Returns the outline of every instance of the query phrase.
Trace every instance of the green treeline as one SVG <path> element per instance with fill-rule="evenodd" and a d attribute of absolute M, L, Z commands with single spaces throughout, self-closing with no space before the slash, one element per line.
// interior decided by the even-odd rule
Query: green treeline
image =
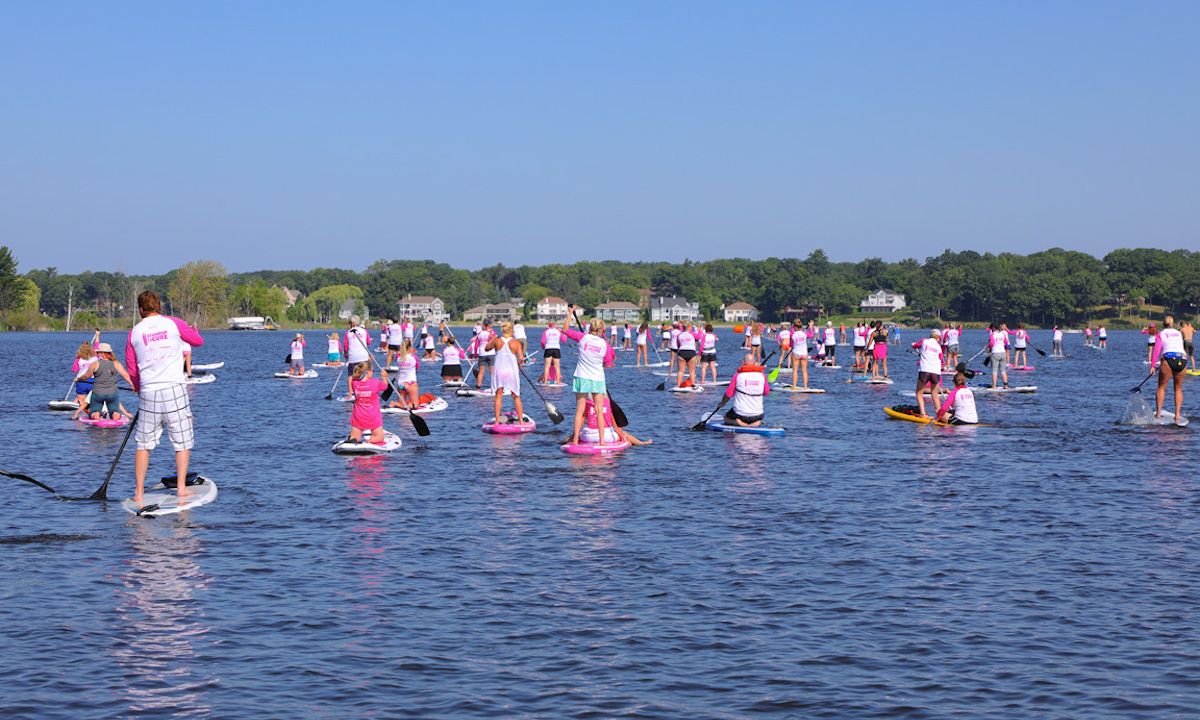
<path fill-rule="evenodd" d="M 222 326 L 231 315 L 259 315 L 297 324 L 331 322 L 344 301 L 367 307 L 376 316 L 392 312 L 400 298 L 407 294 L 439 296 L 455 318 L 472 306 L 523 297 L 529 308 L 545 295 L 556 295 L 589 309 L 610 299 L 637 302 L 639 288 L 650 288 L 654 295 L 681 295 L 699 303 L 704 316 L 717 319 L 720 305 L 743 300 L 757 307 L 765 320 L 776 320 L 786 306 L 822 305 L 829 315 L 852 315 L 870 290 L 883 289 L 905 294 L 909 304 L 902 317 L 917 320 L 951 319 L 965 322 L 1016 321 L 1042 325 L 1131 316 L 1143 303 L 1190 315 L 1200 303 L 1200 252 L 1121 248 L 1101 258 L 1056 248 L 1029 255 L 947 252 L 924 260 L 833 262 L 820 249 L 803 258 L 731 259 L 684 263 L 611 261 L 512 267 L 499 265 L 471 271 L 423 260 L 380 260 L 361 272 L 327 268 L 229 273 L 216 261 L 193 261 L 160 276 L 134 276 L 104 271 L 65 275 L 50 267 L 17 274 L 16 260 L 6 247 L 0 251 L 0 309 L 7 326 L 17 328 L 59 327 L 71 302 L 76 327 L 113 323 L 135 316 L 135 295 L 147 287 L 163 293 L 170 312 L 205 326 Z"/>

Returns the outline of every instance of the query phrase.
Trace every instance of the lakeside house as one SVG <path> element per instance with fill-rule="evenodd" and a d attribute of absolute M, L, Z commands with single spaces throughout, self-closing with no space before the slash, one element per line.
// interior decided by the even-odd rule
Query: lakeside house
<path fill-rule="evenodd" d="M 625 301 L 613 301 L 598 305 L 595 309 L 593 315 L 598 318 L 610 323 L 638 323 L 641 319 L 641 311 L 636 304 Z"/>
<path fill-rule="evenodd" d="M 536 311 L 535 315 L 537 320 L 543 322 L 549 321 L 562 322 L 567 318 L 568 308 L 568 304 L 566 300 L 555 296 L 548 296 L 539 301 L 536 306 Z"/>
<path fill-rule="evenodd" d="M 670 298 L 661 296 L 653 299 L 650 304 L 650 318 L 652 322 L 694 322 L 700 319 L 699 304 L 694 302 L 690 302 L 686 298 L 672 295 Z"/>
<path fill-rule="evenodd" d="M 868 295 L 858 306 L 861 313 L 878 313 L 889 314 L 900 310 L 906 307 L 906 300 L 904 295 L 881 289 Z"/>
<path fill-rule="evenodd" d="M 439 298 L 432 296 L 415 296 L 410 294 L 398 302 L 398 318 L 410 318 L 434 324 L 451 318 L 445 311 L 444 302 Z"/>
<path fill-rule="evenodd" d="M 725 322 L 739 323 L 752 322 L 757 321 L 759 317 L 759 313 L 757 308 L 745 302 L 739 301 L 726 305 L 722 305 L 721 309 L 723 316 Z"/>
<path fill-rule="evenodd" d="M 823 305 L 808 303 L 799 308 L 788 306 L 783 309 L 781 313 L 782 319 L 786 322 L 791 322 L 798 320 L 805 322 L 818 319 L 825 314 L 825 309 Z"/>
<path fill-rule="evenodd" d="M 361 299 L 354 298 L 350 298 L 345 300 L 341 303 L 337 315 L 340 320 L 347 321 L 356 313 L 360 315 L 360 319 L 363 324 L 367 323 L 369 319 L 368 307 L 363 304 Z M 357 309 L 361 306 L 361 312 Z"/>
<path fill-rule="evenodd" d="M 514 322 L 520 317 L 521 306 L 508 302 L 503 303 L 487 304 L 470 308 L 464 312 L 463 317 L 464 322 L 477 322 L 488 319 L 498 322 L 509 321 Z"/>

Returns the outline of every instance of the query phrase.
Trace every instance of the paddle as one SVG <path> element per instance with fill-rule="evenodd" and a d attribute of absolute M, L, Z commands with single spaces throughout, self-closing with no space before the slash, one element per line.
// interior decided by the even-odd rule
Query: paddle
<path fill-rule="evenodd" d="M 20 473 L 16 473 L 0 470 L 0 476 L 5 476 L 19 480 L 26 481 L 44 489 L 58 497 L 57 491 L 45 484 L 29 476 Z"/>
<path fill-rule="evenodd" d="M 292 357 L 290 353 L 283 359 L 283 364 L 290 364 L 291 362 Z"/>
<path fill-rule="evenodd" d="M 691 431 L 703 431 L 710 419 L 725 406 L 729 400 L 728 396 L 722 394 L 722 398 L 716 408 L 703 420 L 697 424 L 691 427 Z"/>
<path fill-rule="evenodd" d="M 358 334 L 352 332 L 352 334 L 359 343 L 368 353 L 370 359 L 386 380 L 390 389 L 396 390 L 393 380 L 380 365 L 369 348 Z M 431 433 L 425 419 L 415 413 L 410 411 L 407 415 L 414 428 L 419 436 L 427 436 Z"/>
<path fill-rule="evenodd" d="M 92 495 L 87 498 L 89 500 L 102 501 L 107 500 L 107 489 L 113 474 L 121 456 L 137 424 L 140 413 L 140 408 L 135 414 L 113 460 L 102 484 Z"/>
<path fill-rule="evenodd" d="M 606 390 L 609 400 L 610 407 L 614 421 L 620 427 L 626 427 L 628 424 L 628 418 L 612 396 L 611 393 Z M 579 320 L 573 306 L 572 305 L 571 310 L 572 317 L 580 331 L 584 332 L 582 324 Z"/>
<path fill-rule="evenodd" d="M 1151 378 L 1155 376 L 1153 368 L 1150 373 L 1136 386 L 1129 392 L 1136 393 L 1140 393 L 1142 386 Z"/>
<path fill-rule="evenodd" d="M 340 367 L 334 382 L 330 389 L 329 393 L 325 396 L 324 400 L 333 400 L 333 393 L 337 386 L 344 370 L 347 367 L 348 363 L 343 363 Z"/>
<path fill-rule="evenodd" d="M 545 409 L 552 423 L 556 425 L 564 421 L 565 417 L 556 407 L 543 396 L 537 388 L 535 383 L 532 382 L 525 373 L 522 366 L 518 364 L 518 368 L 522 376 L 545 405 Z"/>

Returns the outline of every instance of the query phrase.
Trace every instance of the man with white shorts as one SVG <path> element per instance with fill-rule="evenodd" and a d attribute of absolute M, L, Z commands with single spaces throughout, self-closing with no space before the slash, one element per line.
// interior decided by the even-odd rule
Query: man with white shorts
<path fill-rule="evenodd" d="M 161 300 L 154 291 L 144 291 L 136 299 L 142 320 L 130 330 L 126 347 L 126 364 L 134 390 L 138 392 L 140 405 L 136 426 L 135 484 L 134 504 L 141 505 L 150 452 L 156 447 L 166 426 L 176 455 L 177 493 L 181 501 L 187 497 L 185 486 L 191 449 L 194 445 L 193 417 L 187 392 L 183 363 L 184 343 L 196 348 L 203 345 L 204 339 L 181 319 L 161 315 Z"/>

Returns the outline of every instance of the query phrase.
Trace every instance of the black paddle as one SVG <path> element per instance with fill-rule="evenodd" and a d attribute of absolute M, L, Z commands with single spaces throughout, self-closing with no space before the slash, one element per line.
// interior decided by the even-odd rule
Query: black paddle
<path fill-rule="evenodd" d="M 396 390 L 393 380 L 380 365 L 374 355 L 357 333 L 351 333 L 358 341 L 368 353 L 370 359 L 379 370 L 382 376 L 386 378 L 390 390 Z M 431 433 L 425 419 L 410 410 L 408 417 L 414 428 L 419 436 L 427 436 Z"/>
<path fill-rule="evenodd" d="M 558 424 L 564 421 L 565 417 L 562 413 L 537 390 L 536 384 L 531 381 L 525 373 L 522 366 L 518 364 L 518 368 L 526 382 L 533 388 L 535 393 L 544 403 L 546 412 L 553 424 Z"/>
<path fill-rule="evenodd" d="M 340 367 L 334 382 L 330 389 L 329 393 L 325 396 L 324 400 L 332 400 L 333 396 L 332 394 L 336 388 L 340 380 L 341 375 L 348 363 L 343 363 Z"/>
<path fill-rule="evenodd" d="M 606 394 L 608 395 L 610 407 L 614 421 L 619 427 L 625 427 L 629 424 L 627 417 L 615 400 L 606 389 Z M 580 331 L 584 332 L 582 324 L 579 320 L 572 305 L 571 313 L 574 320 Z"/>
<path fill-rule="evenodd" d="M 292 357 L 290 353 L 283 359 L 283 364 L 290 364 L 291 362 Z"/>
<path fill-rule="evenodd" d="M 121 456 L 136 426 L 140 410 L 140 408 L 135 414 L 113 460 L 102 484 L 87 500 L 102 501 L 107 500 L 107 490 L 109 483 Z"/>
<path fill-rule="evenodd" d="M 1140 393 L 1142 387 L 1150 378 L 1154 377 L 1155 373 L 1152 369 L 1150 373 L 1141 382 L 1129 392 L 1136 393 Z"/>

